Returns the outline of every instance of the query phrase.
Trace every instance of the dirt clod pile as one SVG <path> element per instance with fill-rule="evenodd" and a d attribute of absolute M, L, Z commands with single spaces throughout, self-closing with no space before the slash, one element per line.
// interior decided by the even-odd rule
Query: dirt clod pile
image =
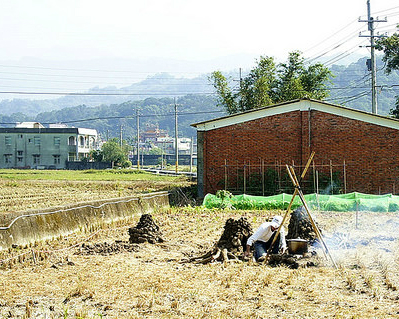
<path fill-rule="evenodd" d="M 138 245 L 136 245 L 123 241 L 117 241 L 113 243 L 108 243 L 108 242 L 92 244 L 83 243 L 78 249 L 75 255 L 93 255 L 97 254 L 105 256 L 107 255 L 111 255 L 124 252 L 137 252 L 139 249 Z"/>
<path fill-rule="evenodd" d="M 157 226 L 150 214 L 143 214 L 140 219 L 136 227 L 129 228 L 129 237 L 130 235 L 129 242 L 132 243 L 141 243 L 148 242 L 152 244 L 159 242 L 164 242 L 162 235 L 158 225 Z"/>
<path fill-rule="evenodd" d="M 269 257 L 268 264 L 271 266 L 275 266 L 284 265 L 288 267 L 289 268 L 294 269 L 310 267 L 315 267 L 317 266 L 319 262 L 316 256 L 309 254 L 305 257 L 301 257 L 288 254 L 271 254 Z"/>
<path fill-rule="evenodd" d="M 247 239 L 251 236 L 252 232 L 252 228 L 250 224 L 245 217 L 241 217 L 240 219 L 236 220 L 230 218 L 226 221 L 223 232 L 219 240 L 210 251 L 203 255 L 199 257 L 194 257 L 189 260 L 199 263 L 207 263 L 217 261 L 221 261 L 238 260 L 243 254 L 246 245 Z"/>
<path fill-rule="evenodd" d="M 295 239 L 299 238 L 303 239 L 308 240 L 310 244 L 313 244 L 317 237 L 312 226 L 310 219 L 304 207 L 302 206 L 292 212 L 290 220 L 288 227 L 288 233 L 285 239 Z"/>

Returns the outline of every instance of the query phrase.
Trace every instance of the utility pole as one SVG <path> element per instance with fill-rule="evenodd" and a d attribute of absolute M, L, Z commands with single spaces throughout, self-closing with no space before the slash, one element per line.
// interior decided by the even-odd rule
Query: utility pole
<path fill-rule="evenodd" d="M 177 108 L 176 99 L 174 100 L 175 118 L 175 154 L 176 162 L 175 171 L 177 175 L 178 169 L 178 123 L 177 112 Z"/>
<path fill-rule="evenodd" d="M 368 30 L 370 31 L 370 35 L 365 35 L 359 34 L 359 37 L 366 37 L 370 38 L 371 57 L 370 64 L 371 73 L 372 99 L 372 113 L 377 115 L 378 111 L 377 94 L 376 89 L 377 85 L 376 78 L 376 71 L 375 48 L 375 38 L 379 38 L 384 37 L 379 35 L 375 35 L 374 30 L 374 22 L 387 22 L 386 17 L 384 20 L 374 19 L 372 16 L 371 18 L 370 0 L 367 0 L 367 20 L 361 20 L 359 17 L 359 22 L 368 22 Z"/>
<path fill-rule="evenodd" d="M 139 124 L 139 111 L 137 108 L 136 112 L 137 128 L 137 169 L 140 169 L 140 156 L 139 147 L 140 141 Z"/>
<path fill-rule="evenodd" d="M 193 145 L 194 139 L 192 136 L 190 146 L 190 173 L 192 172 L 193 166 Z"/>
<path fill-rule="evenodd" d="M 123 143 L 122 142 L 123 136 L 123 132 L 122 134 L 123 130 L 123 125 L 120 125 L 120 147 L 122 148 Z"/>

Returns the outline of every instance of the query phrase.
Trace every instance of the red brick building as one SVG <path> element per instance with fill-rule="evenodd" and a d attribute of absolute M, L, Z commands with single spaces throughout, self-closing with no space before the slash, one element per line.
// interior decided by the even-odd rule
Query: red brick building
<path fill-rule="evenodd" d="M 351 192 L 355 191 L 374 194 L 395 193 L 399 188 L 399 121 L 388 117 L 373 114 L 315 100 L 301 99 L 262 108 L 198 123 L 191 125 L 197 128 L 198 148 L 198 195 L 201 197 L 208 193 L 215 193 L 218 189 L 231 188 L 233 184 L 242 189 L 242 183 L 248 182 L 248 178 L 256 172 L 260 175 L 264 174 L 266 168 L 275 169 L 280 175 L 286 164 L 294 164 L 298 176 L 312 151 L 316 153 L 310 171 L 319 171 L 326 176 L 333 171 L 341 181 L 341 191 Z"/>

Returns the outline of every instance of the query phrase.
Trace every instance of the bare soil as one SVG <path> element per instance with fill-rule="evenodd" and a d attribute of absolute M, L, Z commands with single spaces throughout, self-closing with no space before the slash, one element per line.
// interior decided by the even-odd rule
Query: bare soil
<path fill-rule="evenodd" d="M 29 247 L 16 247 L 6 252 L 0 252 L 0 318 L 223 318 L 399 318 L 398 237 L 398 214 L 363 213 L 359 216 L 356 229 L 354 213 L 317 213 L 317 220 L 339 268 L 335 269 L 320 251 L 320 264 L 315 267 L 293 269 L 283 266 L 277 267 L 251 262 L 217 262 L 205 264 L 183 263 L 182 261 L 209 251 L 220 238 L 227 218 L 246 217 L 254 230 L 267 218 L 279 212 L 216 211 L 199 208 L 180 208 L 160 211 L 151 215 L 162 231 L 164 243 L 129 244 L 128 228 L 136 226 L 141 216 L 135 216 L 129 221 L 100 229 L 94 233 L 82 233 Z"/>

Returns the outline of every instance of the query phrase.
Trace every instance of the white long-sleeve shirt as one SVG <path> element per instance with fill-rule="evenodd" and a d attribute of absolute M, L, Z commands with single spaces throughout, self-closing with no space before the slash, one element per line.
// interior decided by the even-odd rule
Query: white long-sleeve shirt
<path fill-rule="evenodd" d="M 260 226 L 253 235 L 249 237 L 247 241 L 247 245 L 252 246 L 255 241 L 260 241 L 267 242 L 271 237 L 273 233 L 271 229 L 271 222 L 264 222 L 264 223 L 260 225 Z M 280 231 L 281 241 L 282 246 L 281 248 L 285 249 L 286 247 L 285 235 L 284 226 L 283 226 Z"/>

